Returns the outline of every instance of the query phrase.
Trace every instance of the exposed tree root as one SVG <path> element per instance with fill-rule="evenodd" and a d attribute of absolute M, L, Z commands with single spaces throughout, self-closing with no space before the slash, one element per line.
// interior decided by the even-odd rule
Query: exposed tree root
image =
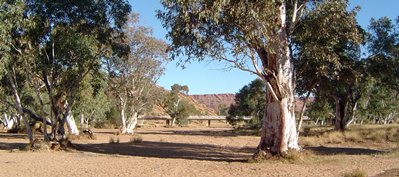
<path fill-rule="evenodd" d="M 293 150 L 289 150 L 283 153 L 271 153 L 270 151 L 258 149 L 254 154 L 248 161 L 248 162 L 253 163 L 260 163 L 264 162 L 268 160 L 281 161 L 291 163 L 305 162 L 313 159 L 315 157 L 314 156 L 313 152 L 303 150 L 301 151 Z"/>
<path fill-rule="evenodd" d="M 25 146 L 22 150 L 35 152 L 52 151 L 72 151 L 77 149 L 77 146 L 71 143 L 72 142 L 68 139 L 64 139 L 56 141 L 51 141 L 47 142 L 42 139 L 40 139 L 36 138 L 33 142 Z"/>
<path fill-rule="evenodd" d="M 83 130 L 79 135 L 68 135 L 68 139 L 71 140 L 96 140 L 96 137 L 93 132 L 89 129 L 87 129 Z"/>

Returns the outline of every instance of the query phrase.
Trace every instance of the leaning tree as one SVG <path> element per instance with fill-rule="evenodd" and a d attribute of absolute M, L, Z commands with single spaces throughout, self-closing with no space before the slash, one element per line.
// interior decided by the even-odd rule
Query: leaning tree
<path fill-rule="evenodd" d="M 299 150 L 298 139 L 295 123 L 294 108 L 294 70 L 292 54 L 290 44 L 292 35 L 301 19 L 317 7 L 326 3 L 332 4 L 331 8 L 339 8 L 342 4 L 346 6 L 347 1 L 278 0 L 273 1 L 265 0 L 257 1 L 201 0 L 197 1 L 175 0 L 162 0 L 164 10 L 158 11 L 158 17 L 169 31 L 168 36 L 171 40 L 171 56 L 175 58 L 185 55 L 186 59 L 182 56 L 181 61 L 188 61 L 194 59 L 203 60 L 209 58 L 230 63 L 234 67 L 257 75 L 265 82 L 267 87 L 265 112 L 264 116 L 260 142 L 258 146 L 258 150 L 275 154 L 285 153 L 290 149 Z M 337 36 L 343 34 L 328 34 Z M 330 22 L 336 20 L 331 17 Z M 336 17 L 342 15 L 336 13 Z"/>

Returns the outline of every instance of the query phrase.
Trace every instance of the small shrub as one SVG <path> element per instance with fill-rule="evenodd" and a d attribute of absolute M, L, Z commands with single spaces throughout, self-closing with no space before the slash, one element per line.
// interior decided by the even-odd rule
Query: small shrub
<path fill-rule="evenodd" d="M 109 143 L 112 144 L 119 144 L 120 142 L 120 140 L 118 136 L 112 136 L 111 138 L 110 136 Z"/>
<path fill-rule="evenodd" d="M 303 135 L 305 136 L 309 136 L 310 135 L 311 127 L 304 127 L 304 130 Z"/>
<path fill-rule="evenodd" d="M 143 138 L 139 135 L 134 135 L 134 136 L 130 138 L 130 143 L 142 143 L 143 142 Z"/>
<path fill-rule="evenodd" d="M 359 169 L 357 169 L 353 171 L 348 173 L 344 174 L 344 177 L 366 177 L 367 175 L 368 174 L 364 171 Z"/>

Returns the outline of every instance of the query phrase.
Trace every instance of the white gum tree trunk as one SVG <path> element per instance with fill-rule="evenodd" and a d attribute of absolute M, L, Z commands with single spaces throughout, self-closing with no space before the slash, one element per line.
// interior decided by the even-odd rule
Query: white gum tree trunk
<path fill-rule="evenodd" d="M 286 15 L 285 6 L 284 3 L 280 5 L 280 15 L 278 19 L 279 20 L 280 28 L 273 33 L 269 34 L 269 41 L 270 47 L 267 51 L 267 56 L 265 64 L 267 64 L 265 68 L 265 79 L 268 87 L 266 97 L 266 104 L 261 133 L 261 138 L 258 149 L 268 151 L 273 154 L 280 154 L 285 153 L 290 149 L 299 150 L 298 139 L 294 111 L 294 89 L 293 78 L 294 74 L 293 65 L 291 60 L 291 56 L 288 44 L 286 21 Z"/>
<path fill-rule="evenodd" d="M 3 113 L 3 121 L 2 121 L 4 126 L 5 127 L 3 128 L 8 130 L 14 128 L 15 122 L 15 120 L 12 115 L 10 116 L 7 115 L 7 113 Z"/>
<path fill-rule="evenodd" d="M 30 143 L 32 143 L 34 138 L 32 132 L 27 118 L 25 117 L 27 116 L 22 116 L 23 113 L 21 101 L 19 96 L 15 80 L 14 79 L 16 78 L 12 77 L 16 75 L 12 74 L 9 71 L 8 76 L 13 90 L 13 94 L 15 99 L 15 105 L 17 109 L 18 113 L 17 119 L 19 120 L 23 119 L 27 133 L 29 140 Z"/>
<path fill-rule="evenodd" d="M 122 134 L 134 134 L 134 129 L 136 126 L 138 122 L 138 115 L 137 113 L 133 113 L 132 116 L 130 116 L 129 120 L 127 122 L 127 126 L 122 130 Z"/>
<path fill-rule="evenodd" d="M 72 112 L 70 112 L 66 119 L 67 128 L 68 128 L 70 134 L 73 135 L 79 135 L 79 131 L 76 125 L 76 123 L 72 114 L 70 113 Z"/>

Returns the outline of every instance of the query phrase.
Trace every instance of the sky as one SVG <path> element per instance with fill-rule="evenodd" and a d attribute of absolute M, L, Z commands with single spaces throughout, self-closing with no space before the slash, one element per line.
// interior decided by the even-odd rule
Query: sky
<path fill-rule="evenodd" d="M 226 69 L 226 65 L 224 63 L 215 61 L 211 62 L 199 62 L 195 61 L 185 65 L 185 69 L 177 65 L 177 61 L 171 61 L 165 65 L 166 69 L 165 74 L 158 80 L 158 84 L 166 89 L 170 89 L 170 86 L 174 84 L 187 85 L 189 88 L 189 94 L 206 94 L 229 93 L 236 93 L 241 88 L 256 78 L 256 76 L 237 69 Z M 361 9 L 357 16 L 358 23 L 364 28 L 367 28 L 371 18 L 375 18 L 377 19 L 384 16 L 394 19 L 399 15 L 399 0 L 349 0 L 351 10 L 354 6 L 360 6 Z M 132 6 L 133 11 L 140 14 L 140 20 L 139 25 L 153 28 L 153 36 L 159 39 L 167 40 L 165 36 L 167 32 L 162 26 L 161 22 L 156 17 L 156 10 L 163 8 L 159 0 L 128 0 Z"/>

